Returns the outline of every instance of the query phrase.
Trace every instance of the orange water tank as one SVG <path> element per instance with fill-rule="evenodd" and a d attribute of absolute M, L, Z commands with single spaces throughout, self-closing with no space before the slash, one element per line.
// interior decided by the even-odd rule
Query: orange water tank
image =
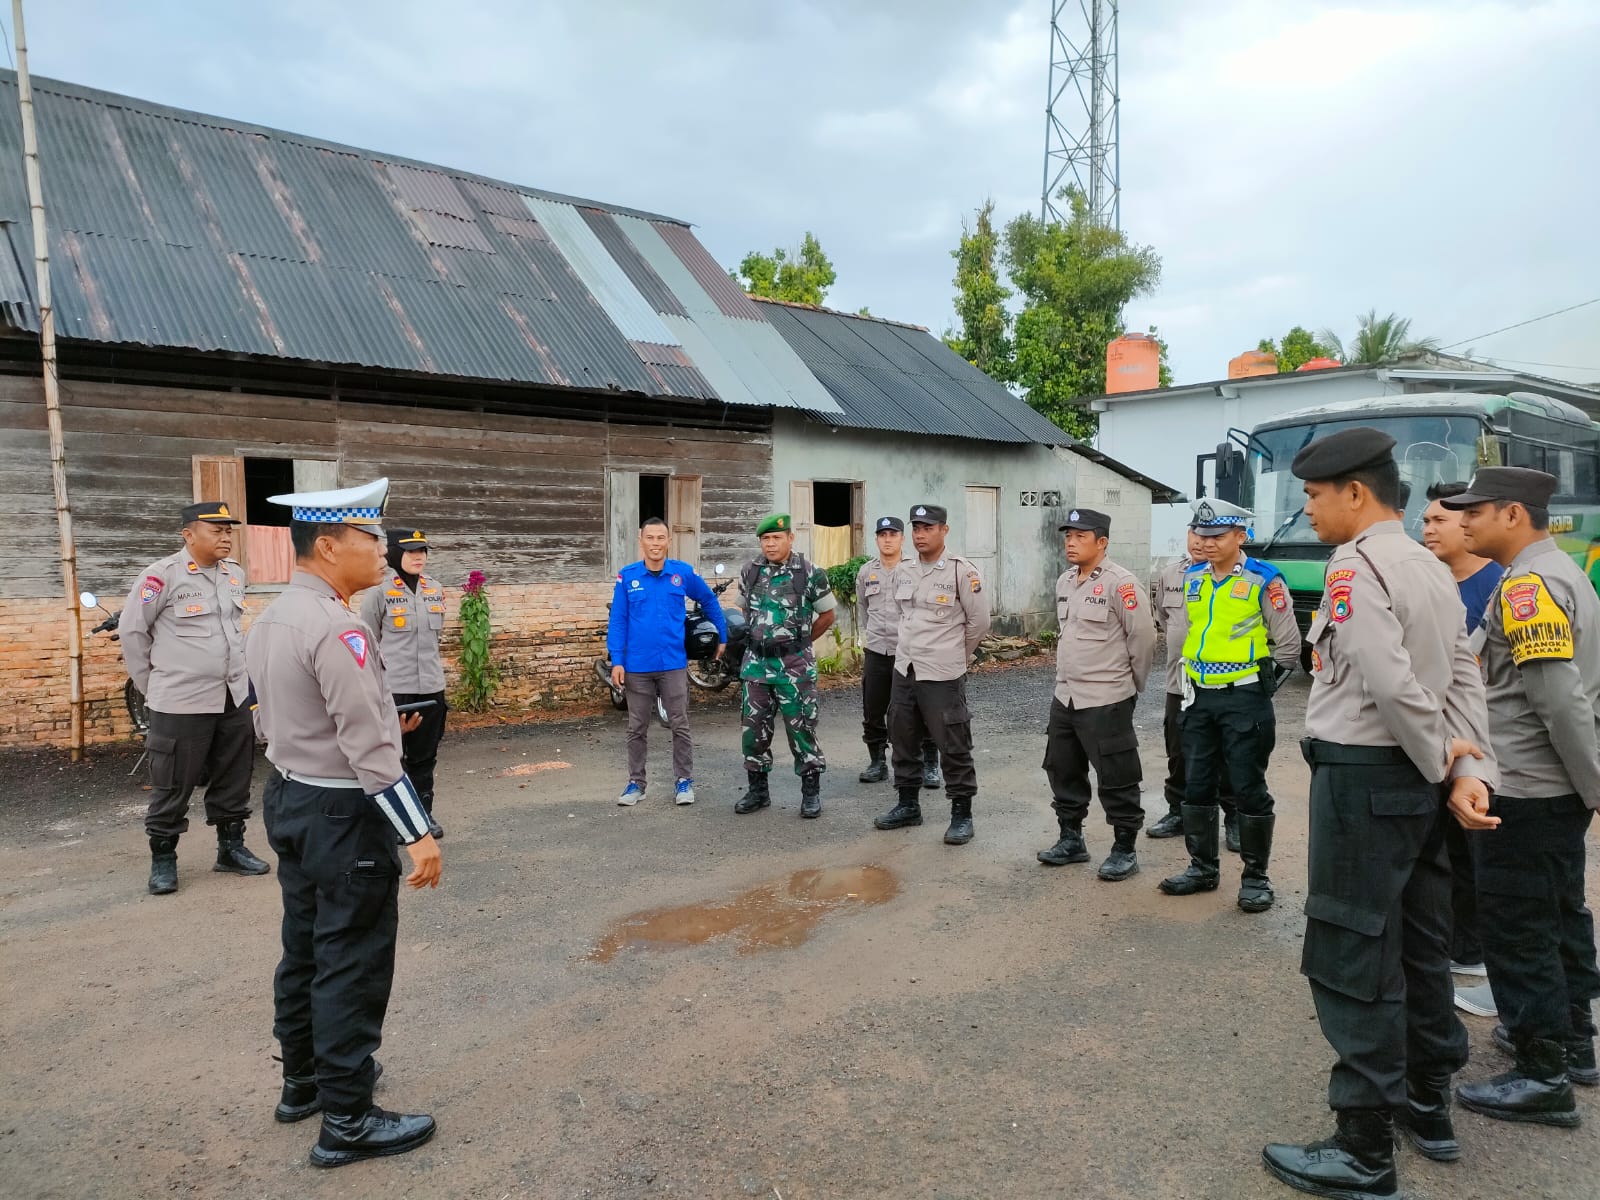
<path fill-rule="evenodd" d="M 1228 378 L 1233 379 L 1256 376 L 1276 374 L 1278 370 L 1277 356 L 1274 352 L 1255 350 L 1242 353 L 1229 361 Z"/>
<path fill-rule="evenodd" d="M 1155 338 L 1148 334 L 1127 333 L 1108 343 L 1107 350 L 1106 394 L 1117 394 L 1158 388 L 1159 384 L 1160 345 Z"/>
<path fill-rule="evenodd" d="M 1295 370 L 1300 371 L 1306 371 L 1319 370 L 1339 367 L 1344 365 L 1335 359 L 1324 357 L 1309 359 Z"/>

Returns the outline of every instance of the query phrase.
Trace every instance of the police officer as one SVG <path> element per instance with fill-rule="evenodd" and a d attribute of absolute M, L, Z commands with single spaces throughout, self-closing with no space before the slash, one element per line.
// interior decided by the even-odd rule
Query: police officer
<path fill-rule="evenodd" d="M 1275 900 L 1268 875 L 1274 821 L 1273 801 L 1264 777 L 1275 741 L 1275 717 L 1272 700 L 1280 671 L 1286 674 L 1297 663 L 1301 641 L 1285 582 L 1276 568 L 1242 553 L 1253 514 L 1231 502 L 1201 498 L 1193 503 L 1192 531 L 1198 539 L 1205 561 L 1190 568 L 1183 576 L 1187 618 L 1182 654 L 1186 710 L 1182 718 L 1186 780 L 1182 822 L 1191 862 L 1184 872 L 1161 881 L 1160 891 L 1173 896 L 1216 890 L 1219 880 L 1217 791 L 1223 775 L 1237 804 L 1243 870 L 1237 904 L 1245 912 L 1260 913 Z"/>
<path fill-rule="evenodd" d="M 862 565 L 856 578 L 857 614 L 864 652 L 862 689 L 863 707 L 863 739 L 869 751 L 869 765 L 859 775 L 859 782 L 875 784 L 888 778 L 886 755 L 888 740 L 887 714 L 892 687 L 899 620 L 890 577 L 903 559 L 904 522 L 896 516 L 882 516 L 876 524 L 877 555 Z M 937 748 L 930 738 L 922 746 L 923 788 L 937 789 L 943 786 Z"/>
<path fill-rule="evenodd" d="M 1163 733 L 1168 772 L 1162 789 L 1169 811 L 1146 829 L 1146 837 L 1162 839 L 1183 834 L 1182 809 L 1185 781 L 1182 733 L 1183 665 L 1182 650 L 1187 628 L 1187 609 L 1183 576 L 1188 569 L 1205 561 L 1201 541 L 1192 527 L 1187 532 L 1186 555 L 1165 567 L 1152 579 L 1150 600 L 1158 633 L 1163 635 L 1166 645 L 1166 689 Z M 1239 852 L 1237 812 L 1225 772 L 1219 774 L 1218 800 L 1222 810 L 1225 843 L 1230 852 Z"/>
<path fill-rule="evenodd" d="M 445 674 L 440 646 L 445 616 L 444 586 L 423 573 L 429 547 L 423 530 L 389 530 L 386 560 L 390 572 L 383 584 L 367 593 L 361 607 L 362 619 L 376 632 L 386 678 L 396 705 L 427 704 L 418 713 L 420 724 L 402 738 L 402 763 L 419 796 L 433 837 L 440 840 L 445 833 L 433 816 L 435 765 L 447 715 Z"/>
<path fill-rule="evenodd" d="M 1089 861 L 1081 828 L 1090 806 L 1089 768 L 1094 768 L 1102 808 L 1114 834 L 1113 850 L 1097 871 L 1102 880 L 1119 881 L 1137 872 L 1136 838 L 1144 818 L 1139 794 L 1142 771 L 1132 713 L 1153 664 L 1155 629 L 1135 575 L 1106 557 L 1111 517 L 1091 509 L 1073 509 L 1057 530 L 1064 534 L 1065 555 L 1070 565 L 1055 583 L 1058 625 L 1056 686 L 1050 708 L 1044 766 L 1051 788 L 1060 837 L 1056 844 L 1038 853 L 1039 862 L 1054 866 Z"/>
<path fill-rule="evenodd" d="M 977 787 L 966 686 L 967 663 L 991 625 L 990 605 L 979 571 L 969 560 L 945 550 L 949 530 L 946 508 L 935 504 L 918 504 L 909 512 L 917 559 L 900 563 L 891 579 L 899 620 L 889 716 L 897 804 L 874 822 L 877 829 L 889 830 L 922 824 L 919 789 L 923 786 L 923 743 L 931 738 L 942 758 L 952 818 L 944 837 L 945 844 L 962 845 L 974 838 L 972 807 Z"/>
<path fill-rule="evenodd" d="M 335 1167 L 368 1157 L 406 1152 L 428 1140 L 436 1130 L 432 1116 L 394 1114 L 372 1104 L 375 1060 L 393 977 L 401 867 L 398 846 L 405 845 L 414 867 L 405 881 L 415 888 L 438 886 L 441 858 L 418 793 L 402 768 L 401 735 L 419 725 L 419 716 L 398 717 L 370 627 L 348 606 L 351 595 L 381 582 L 387 575 L 381 518 L 389 481 L 334 491 L 269 497 L 292 508 L 291 538 L 298 562 L 289 586 L 255 621 L 245 645 L 271 770 L 263 797 L 264 820 L 280 865 L 283 956 L 276 972 L 274 1033 L 282 1048 L 284 1087 L 276 1119 L 293 1122 L 322 1111 L 322 1128 L 310 1160 L 318 1167 Z"/>
<path fill-rule="evenodd" d="M 1405 534 L 1397 510 L 1400 476 L 1392 455 L 1393 437 L 1359 426 L 1309 443 L 1293 460 L 1291 471 L 1305 482 L 1305 514 L 1320 540 L 1337 546 L 1327 565 L 1324 592 L 1309 631 L 1313 680 L 1302 747 L 1311 769 L 1306 930 L 1302 957 L 1322 1031 L 1338 1055 L 1328 1086 L 1338 1128 L 1331 1139 L 1304 1145 L 1268 1144 L 1262 1155 L 1268 1171 L 1299 1190 L 1356 1199 L 1397 1195 L 1393 1137 L 1396 1116 L 1420 1153 L 1446 1162 L 1460 1155 L 1449 1114 L 1449 1076 L 1467 1061 L 1467 1037 L 1453 1009 L 1449 964 L 1449 872 L 1443 856 L 1443 804 L 1481 809 L 1498 777 L 1487 743 L 1483 686 L 1467 644 L 1463 607 L 1447 570 Z"/>
<path fill-rule="evenodd" d="M 1598 1084 L 1591 1000 L 1600 993 L 1593 920 L 1585 902 L 1585 836 L 1600 800 L 1600 600 L 1581 570 L 1549 534 L 1549 505 L 1558 483 L 1553 475 L 1525 468 L 1496 467 L 1479 469 L 1466 492 L 1441 501 L 1447 509 L 1460 510 L 1468 550 L 1492 558 L 1506 570 L 1473 643 L 1483 668 L 1494 748 L 1503 777 L 1486 815 L 1499 818 L 1498 827 L 1475 831 L 1480 934 L 1491 987 L 1503 1024 L 1495 1036 L 1515 1057 L 1515 1070 L 1457 1090 L 1463 1105 L 1490 1117 L 1571 1127 L 1580 1121 L 1569 1083 Z"/>
<path fill-rule="evenodd" d="M 769 775 L 772 765 L 771 744 L 776 719 L 781 712 L 796 772 L 802 780 L 802 818 L 821 816 L 820 777 L 827 763 L 815 736 L 818 711 L 817 672 L 813 643 L 835 623 L 837 602 L 826 573 L 794 550 L 793 526 L 789 514 L 774 512 L 757 525 L 762 554 L 741 572 L 742 601 L 750 642 L 740 671 L 743 683 L 742 746 L 749 787 L 735 805 L 735 813 L 748 814 L 770 805 Z"/>
<path fill-rule="evenodd" d="M 126 670 L 148 704 L 147 751 L 150 757 L 152 789 L 145 822 L 152 858 L 147 890 L 154 895 L 177 891 L 177 842 L 188 826 L 189 795 L 204 780 L 209 780 L 204 797 L 207 823 L 216 826 L 218 847 L 215 871 L 247 875 L 266 874 L 271 868 L 243 845 L 254 756 L 254 733 L 250 709 L 241 623 L 246 583 L 244 569 L 231 558 L 233 527 L 240 523 L 222 502 L 204 501 L 181 509 L 183 548 L 145 567 L 128 595 L 118 625 Z"/>

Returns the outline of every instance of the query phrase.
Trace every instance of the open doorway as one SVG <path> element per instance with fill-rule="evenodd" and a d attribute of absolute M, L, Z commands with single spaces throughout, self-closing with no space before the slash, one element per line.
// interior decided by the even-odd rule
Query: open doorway
<path fill-rule="evenodd" d="M 810 557 L 815 565 L 829 567 L 845 563 L 864 552 L 863 514 L 864 510 L 864 483 L 857 481 L 814 481 L 811 485 L 811 506 L 810 521 L 812 528 Z M 803 513 L 794 513 L 797 527 L 802 523 Z"/>

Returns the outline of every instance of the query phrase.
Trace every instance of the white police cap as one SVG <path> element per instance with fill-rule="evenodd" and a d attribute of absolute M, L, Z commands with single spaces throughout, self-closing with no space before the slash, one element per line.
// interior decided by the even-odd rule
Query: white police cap
<path fill-rule="evenodd" d="M 268 502 L 292 508 L 292 520 L 303 522 L 352 525 L 378 537 L 385 536 L 381 523 L 389 489 L 389 480 L 385 477 L 369 483 L 342 489 L 276 495 L 268 497 Z"/>

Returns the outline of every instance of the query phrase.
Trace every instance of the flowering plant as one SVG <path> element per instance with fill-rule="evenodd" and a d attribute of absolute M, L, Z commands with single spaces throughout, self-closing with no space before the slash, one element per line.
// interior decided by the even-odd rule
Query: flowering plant
<path fill-rule="evenodd" d="M 469 575 L 467 580 L 462 589 L 465 594 L 471 596 L 476 596 L 483 593 L 487 582 L 487 576 L 482 572 L 475 569 Z"/>
<path fill-rule="evenodd" d="M 457 706 L 465 711 L 482 712 L 489 707 L 498 683 L 498 671 L 490 656 L 491 623 L 486 574 L 474 569 L 463 586 L 459 612 L 461 633 L 460 680 L 457 696 Z"/>

